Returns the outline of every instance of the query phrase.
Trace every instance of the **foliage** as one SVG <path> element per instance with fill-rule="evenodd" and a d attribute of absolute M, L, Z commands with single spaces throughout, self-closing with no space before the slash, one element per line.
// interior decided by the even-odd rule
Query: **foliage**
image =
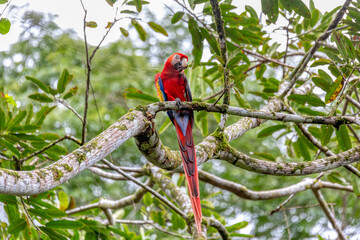
<path fill-rule="evenodd" d="M 93 138 L 136 105 L 156 102 L 153 78 L 167 56 L 174 52 L 181 51 L 191 56 L 190 68 L 186 69 L 195 101 L 213 103 L 218 100 L 224 87 L 224 72 L 230 81 L 231 106 L 258 110 L 280 92 L 282 84 L 291 78 L 292 71 L 306 53 L 314 46 L 314 42 L 327 28 L 340 8 L 322 14 L 311 0 L 308 8 L 302 0 L 261 0 L 262 11 L 266 16 L 266 24 L 260 23 L 259 14 L 250 6 L 245 6 L 245 11 L 240 13 L 235 1 L 225 0 L 219 3 L 226 37 L 227 61 L 223 59 L 210 1 L 187 0 L 186 5 L 175 0 L 176 7 L 163 19 L 159 19 L 147 8 L 148 2 L 143 0 L 123 1 L 105 0 L 112 7 L 122 4 L 119 17 L 130 20 L 130 25 L 116 28 L 122 36 L 119 41 L 100 48 L 91 63 L 90 107 L 88 111 L 88 139 Z M 29 171 L 53 163 L 78 147 L 82 133 L 84 102 L 86 91 L 84 64 L 86 57 L 83 41 L 78 39 L 71 30 L 63 31 L 53 22 L 54 17 L 28 10 L 23 17 L 24 28 L 18 42 L 11 46 L 10 52 L 0 52 L 0 61 L 4 63 L 0 68 L 0 77 L 4 83 L 0 90 L 0 163 L 2 168 Z M 0 194 L 0 201 L 6 213 L 0 228 L 3 238 L 18 239 L 50 239 L 172 239 L 166 232 L 158 231 L 159 227 L 186 236 L 187 223 L 183 218 L 149 193 L 145 194 L 140 202 L 114 211 L 113 215 L 118 219 L 144 220 L 152 222 L 139 227 L 130 223 L 107 225 L 105 212 L 96 208 L 70 215 L 65 212 L 85 204 L 98 202 L 100 198 L 118 199 L 134 193 L 135 187 L 127 182 L 106 179 L 85 171 L 59 188 L 34 196 L 20 197 Z M 310 65 L 301 75 L 285 102 L 295 114 L 312 116 L 358 115 L 358 107 L 348 103 L 342 103 L 346 95 L 356 101 L 360 62 L 360 51 L 358 39 L 360 1 L 352 3 L 343 22 L 331 35 L 329 42 L 323 43 L 312 59 Z M 303 239 L 319 236 L 330 228 L 320 208 L 310 206 L 317 203 L 311 191 L 298 193 L 287 205 L 298 207 L 284 212 L 288 220 L 280 213 L 269 215 L 285 198 L 262 201 L 246 200 L 202 181 L 200 187 L 204 216 L 216 219 L 224 225 L 232 237 L 284 238 Z M 302 162 L 327 157 L 308 138 L 296 123 L 269 122 L 260 125 L 259 129 L 247 131 L 242 137 L 230 142 L 231 146 L 250 156 L 272 162 Z M 324 190 L 325 197 L 329 203 L 334 203 L 335 217 L 345 219 L 345 231 L 349 237 L 355 236 L 360 210 L 357 206 L 359 194 L 359 179 L 340 168 L 326 173 L 323 178 L 330 182 L 352 186 L 355 194 Z M 209 161 L 201 166 L 202 170 L 258 191 L 284 187 L 301 181 L 303 177 L 284 177 L 260 175 L 217 161 Z M 358 146 L 358 125 L 340 125 L 336 127 L 325 125 L 306 125 L 306 129 L 323 145 L 336 154 Z M 146 163 L 132 141 L 128 141 L 112 154 L 115 163 L 124 167 L 143 167 Z M 195 114 L 195 143 L 214 132 L 220 121 L 220 114 L 203 111 Z M 173 128 L 165 113 L 160 113 L 156 120 L 162 142 L 173 149 L 177 149 Z M 286 34 L 285 47 L 273 41 L 271 29 L 280 19 L 286 20 L 286 26 L 273 30 Z M 0 18 L 0 34 L 6 34 L 10 29 L 9 19 Z M 180 187 L 184 186 L 184 176 L 172 172 L 169 177 Z M 85 27 L 97 29 L 97 22 L 87 21 Z M 119 19 L 108 23 L 107 30 L 119 25 Z M 218 236 L 215 228 L 208 228 L 207 236 Z M 238 121 L 239 117 L 229 116 L 227 126 Z M 192 49 L 185 49 L 186 42 L 192 42 Z M 131 37 L 141 39 L 133 45 Z M 88 46 L 91 53 L 98 46 Z M 158 185 L 154 189 L 164 195 Z M 155 69 L 149 61 L 158 63 Z M 245 229 L 252 235 L 243 234 Z M 287 227 L 292 236 L 287 236 Z M 137 56 L 140 51 L 145 57 Z"/>

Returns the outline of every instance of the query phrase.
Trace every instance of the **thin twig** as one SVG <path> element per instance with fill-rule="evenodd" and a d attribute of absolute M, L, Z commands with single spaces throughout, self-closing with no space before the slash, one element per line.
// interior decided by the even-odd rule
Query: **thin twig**
<path fill-rule="evenodd" d="M 276 207 L 276 209 L 272 210 L 269 215 L 272 215 L 277 212 L 281 210 L 284 206 L 285 205 L 295 196 L 295 193 L 294 193 L 290 195 L 286 200 Z"/>
<path fill-rule="evenodd" d="M 43 232 L 37 227 L 37 226 L 34 222 L 29 213 L 27 210 L 26 206 L 24 202 L 23 197 L 20 197 L 21 202 L 25 213 L 27 217 L 30 221 L 38 233 L 39 234 Z"/>
<path fill-rule="evenodd" d="M 12 0 L 9 0 L 2 12 L 1 12 L 0 16 L 1 18 L 7 8 L 10 4 Z"/>
<path fill-rule="evenodd" d="M 77 143 L 79 143 L 78 140 L 77 140 L 73 137 L 67 135 L 53 142 L 41 149 L 24 158 L 19 160 L 20 163 L 22 163 L 27 160 L 37 155 L 42 153 L 55 145 L 64 140 L 67 139 L 74 141 Z"/>
<path fill-rule="evenodd" d="M 111 168 L 138 185 L 142 187 L 146 190 L 148 191 L 157 198 L 181 216 L 186 220 L 188 219 L 188 216 L 184 213 L 177 207 L 172 203 L 151 188 L 147 186 L 138 180 L 116 166 L 108 161 L 104 159 L 101 161 Z"/>
<path fill-rule="evenodd" d="M 287 212 L 283 210 L 282 212 L 283 212 L 284 217 L 286 225 L 288 237 L 289 240 L 291 239 L 291 235 L 288 219 L 286 213 Z"/>
<path fill-rule="evenodd" d="M 329 25 L 325 32 L 316 40 L 314 44 L 310 49 L 305 55 L 301 62 L 299 64 L 292 72 L 289 77 L 290 82 L 286 88 L 281 92 L 280 97 L 283 98 L 288 94 L 293 87 L 300 76 L 302 74 L 308 63 L 311 59 L 320 46 L 321 46 L 319 42 L 321 42 L 327 39 L 331 33 L 337 26 L 343 17 L 345 13 L 346 9 L 347 9 L 351 2 L 351 0 L 346 0 L 346 1 L 342 7 L 339 11 L 334 19 Z"/>
<path fill-rule="evenodd" d="M 343 240 L 347 239 L 345 235 L 341 229 L 341 227 L 339 227 L 336 221 L 335 217 L 329 208 L 320 190 L 318 189 L 312 189 L 315 196 L 320 205 L 324 212 L 327 217 L 338 234 L 338 237 L 342 240 Z"/>
<path fill-rule="evenodd" d="M 89 52 L 87 39 L 86 30 L 86 23 L 87 11 L 84 6 L 82 0 L 80 0 L 82 6 L 84 11 L 83 26 L 84 42 L 85 46 L 86 60 L 86 82 L 85 101 L 84 112 L 82 128 L 82 138 L 81 142 L 83 145 L 86 141 L 86 133 L 87 129 L 86 128 L 87 122 L 88 102 L 89 89 L 91 72 L 91 62 L 89 56 Z"/>
<path fill-rule="evenodd" d="M 73 112 L 81 121 L 82 123 L 83 121 L 83 119 L 79 113 L 73 108 L 63 99 L 56 98 L 55 101 L 60 103 L 67 108 Z"/>

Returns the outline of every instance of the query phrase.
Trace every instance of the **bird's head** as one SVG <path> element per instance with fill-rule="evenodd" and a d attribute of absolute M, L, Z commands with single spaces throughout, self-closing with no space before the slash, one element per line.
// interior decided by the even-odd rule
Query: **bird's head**
<path fill-rule="evenodd" d="M 168 58 L 165 65 L 170 65 L 174 68 L 179 72 L 180 72 L 187 68 L 188 67 L 187 63 L 188 61 L 188 57 L 185 55 L 181 53 L 174 53 Z"/>

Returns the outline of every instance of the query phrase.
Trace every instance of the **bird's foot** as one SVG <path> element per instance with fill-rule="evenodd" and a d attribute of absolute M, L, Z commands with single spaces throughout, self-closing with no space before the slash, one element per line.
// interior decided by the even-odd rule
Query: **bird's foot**
<path fill-rule="evenodd" d="M 175 101 L 176 101 L 176 105 L 180 111 L 181 105 L 181 100 L 178 98 L 176 98 Z"/>

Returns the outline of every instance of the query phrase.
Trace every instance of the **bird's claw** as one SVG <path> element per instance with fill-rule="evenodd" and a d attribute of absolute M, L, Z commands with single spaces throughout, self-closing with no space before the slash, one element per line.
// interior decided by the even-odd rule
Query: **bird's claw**
<path fill-rule="evenodd" d="M 180 111 L 181 104 L 181 100 L 178 98 L 176 98 L 175 101 L 176 101 L 176 105 Z"/>

